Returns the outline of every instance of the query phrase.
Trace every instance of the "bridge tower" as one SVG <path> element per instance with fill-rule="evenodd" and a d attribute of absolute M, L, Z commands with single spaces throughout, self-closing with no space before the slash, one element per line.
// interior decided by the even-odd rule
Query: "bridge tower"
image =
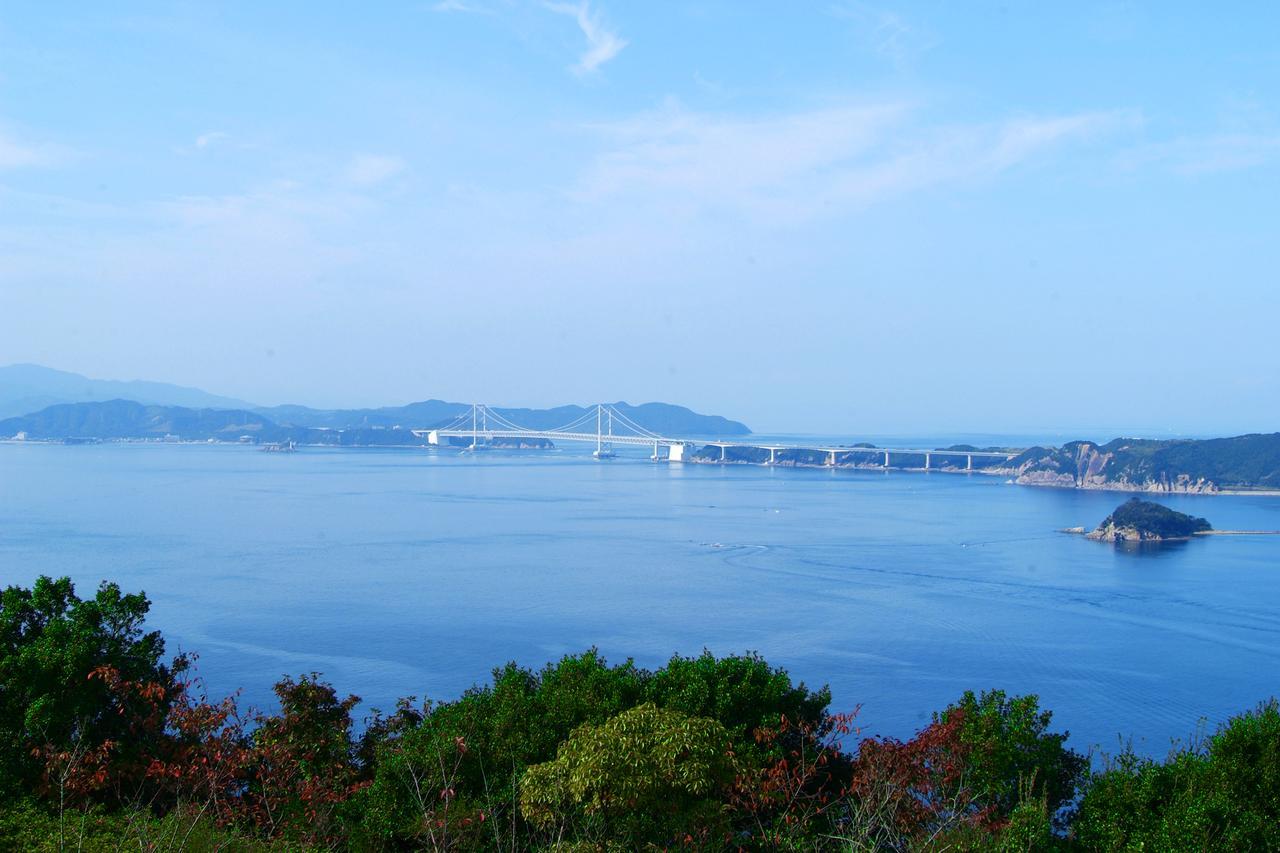
<path fill-rule="evenodd" d="M 607 407 L 602 404 L 597 404 L 596 410 L 597 430 L 597 446 L 593 455 L 598 459 L 603 458 L 611 458 L 615 456 L 612 445 L 613 431 L 613 412 L 612 407 Z M 607 420 L 607 434 L 605 430 L 605 424 Z"/>

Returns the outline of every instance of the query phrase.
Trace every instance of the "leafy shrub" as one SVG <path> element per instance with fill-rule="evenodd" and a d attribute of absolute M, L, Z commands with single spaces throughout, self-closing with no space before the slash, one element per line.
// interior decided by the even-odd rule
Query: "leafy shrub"
<path fill-rule="evenodd" d="M 627 662 L 611 667 L 594 649 L 533 671 L 509 664 L 455 701 L 417 706 L 403 699 L 390 716 L 375 715 L 357 743 L 351 714 L 357 703 L 313 673 L 277 683 L 278 713 L 243 718 L 233 697 L 212 703 L 203 695 L 186 658 L 162 664 L 163 640 L 141 628 L 149 602 L 106 583 L 90 601 L 77 598 L 69 581 L 41 578 L 32 590 L 9 588 L 0 603 L 0 849 L 275 849 L 530 849 L 549 844 L 562 849 L 602 850 L 681 846 L 701 849 L 986 850 L 1280 849 L 1280 709 L 1274 700 L 1231 720 L 1206 741 L 1157 763 L 1126 751 L 1086 778 L 1084 757 L 1069 749 L 1034 696 L 968 692 L 911 739 L 866 738 L 850 751 L 853 715 L 829 714 L 827 688 L 811 691 L 756 655 L 678 657 L 653 673 Z"/>
<path fill-rule="evenodd" d="M 993 690 L 977 695 L 968 690 L 959 701 L 935 716 L 937 722 L 959 721 L 958 739 L 965 751 L 967 784 L 972 789 L 974 802 L 1002 819 L 1008 818 L 1020 803 L 1044 799 L 1052 814 L 1072 801 L 1087 768 L 1087 758 L 1064 746 L 1069 734 L 1049 732 L 1052 712 L 1040 710 L 1037 695 L 1007 696 L 1004 691 Z"/>
<path fill-rule="evenodd" d="M 496 820 L 505 825 L 515 818 L 518 779 L 530 765 L 549 761 L 574 729 L 586 723 L 599 723 L 640 703 L 648 674 L 629 661 L 612 668 L 594 649 L 575 656 L 568 656 L 536 673 L 511 663 L 494 671 L 492 685 L 467 691 L 458 701 L 425 706 L 419 714 L 403 706 L 382 741 L 365 745 L 365 750 L 375 755 L 371 788 L 363 795 L 368 830 L 374 837 L 418 843 L 475 832 L 482 823 L 488 833 Z"/>
<path fill-rule="evenodd" d="M 164 644 L 159 632 L 143 633 L 142 625 L 150 604 L 143 594 L 124 595 L 116 584 L 103 583 L 91 599 L 79 599 L 69 578 L 56 580 L 41 576 L 30 590 L 11 585 L 0 596 L 0 793 L 13 795 L 45 785 L 66 786 L 72 772 L 91 762 L 100 768 L 109 758 L 115 782 L 128 771 L 134 780 L 143 771 L 140 752 L 160 735 L 156 727 L 144 732 L 137 727 L 154 698 L 164 707 L 174 693 L 176 675 L 187 666 L 183 657 L 168 665 L 162 663 Z M 95 676 L 106 667 L 133 682 L 154 685 L 153 696 L 114 693 L 104 679 Z M 106 796 L 110 788 L 105 777 L 95 781 L 82 776 L 82 792 Z M 47 773 L 52 761 L 59 771 Z"/>
<path fill-rule="evenodd" d="M 1280 850 L 1280 709 L 1274 699 L 1225 723 L 1206 743 L 1177 750 L 1163 763 L 1142 758 L 1127 750 L 1109 761 L 1105 768 L 1090 779 L 1071 830 L 1081 847 L 1092 850 L 1175 849 Z"/>
<path fill-rule="evenodd" d="M 530 823 L 555 838 L 618 841 L 633 847 L 647 843 L 669 846 L 685 838 L 713 838 L 724 833 L 723 802 L 727 797 L 735 773 L 728 731 L 714 720 L 661 709 L 649 702 L 624 712 L 599 725 L 585 725 L 576 730 L 560 748 L 555 760 L 530 767 L 521 782 L 520 809 Z"/>
<path fill-rule="evenodd" d="M 242 801 L 248 818 L 268 837 L 284 838 L 304 845 L 335 844 L 344 834 L 342 815 L 349 798 L 365 784 L 358 781 L 350 711 L 360 700 L 353 695 L 340 700 L 334 688 L 314 673 L 297 680 L 286 677 L 273 687 L 281 705 L 279 715 L 255 717 L 248 763 L 247 785 Z"/>
<path fill-rule="evenodd" d="M 717 658 L 708 651 L 695 658 L 675 656 L 646 682 L 646 695 L 648 700 L 662 707 L 719 721 L 739 741 L 750 740 L 755 730 L 763 726 L 777 726 L 785 716 L 793 724 L 821 725 L 832 697 L 827 687 L 811 692 L 804 684 L 794 685 L 785 669 L 772 667 L 762 658 L 754 654 Z"/>
<path fill-rule="evenodd" d="M 214 818 L 198 809 L 173 809 L 159 816 L 149 809 L 125 808 L 107 809 L 99 805 L 88 806 L 59 815 L 29 798 L 0 804 L 0 850 L 28 853 L 61 853 L 70 849 L 82 853 L 117 853 L 126 849 L 150 851 L 227 851 L 231 853 L 254 853 L 270 849 L 270 844 L 221 825 Z"/>

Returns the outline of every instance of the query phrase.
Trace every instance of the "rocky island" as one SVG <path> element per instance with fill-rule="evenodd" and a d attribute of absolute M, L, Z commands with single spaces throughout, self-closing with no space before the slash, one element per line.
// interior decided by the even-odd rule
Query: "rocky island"
<path fill-rule="evenodd" d="M 1089 539 L 1108 542 L 1150 542 L 1188 539 L 1195 535 L 1211 531 L 1212 527 L 1206 519 L 1181 513 L 1160 505 L 1134 497 L 1122 504 L 1097 527 L 1086 535 Z"/>

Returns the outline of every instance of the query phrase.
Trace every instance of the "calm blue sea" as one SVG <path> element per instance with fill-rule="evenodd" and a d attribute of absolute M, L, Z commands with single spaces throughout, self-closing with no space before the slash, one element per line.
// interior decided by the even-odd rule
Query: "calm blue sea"
<path fill-rule="evenodd" d="M 1280 537 L 1218 537 L 1136 554 L 1054 532 L 1061 527 L 1097 524 L 1124 495 L 1017 487 L 987 476 L 654 464 L 640 457 L 597 462 L 581 451 L 456 453 L 419 450 L 313 450 L 277 455 L 237 446 L 0 444 L 0 583 L 29 585 L 38 574 L 73 576 L 84 595 L 106 577 L 153 599 L 152 621 L 177 649 L 199 651 L 201 671 L 215 696 L 241 687 L 250 704 L 268 705 L 270 684 L 284 673 L 318 671 L 370 705 L 387 708 L 402 694 L 451 699 L 507 659 L 533 665 L 595 645 L 612 659 L 657 666 L 673 653 L 757 651 L 810 684 L 830 683 L 838 709 L 859 706 L 864 731 L 906 736 L 966 688 L 1036 692 L 1077 746 L 1113 750 L 1122 737 L 1159 756 L 1170 744 L 1280 691 Z M 1175 509 L 1206 516 L 1219 528 L 1280 528 L 1280 497 L 1182 496 L 1163 501 Z"/>

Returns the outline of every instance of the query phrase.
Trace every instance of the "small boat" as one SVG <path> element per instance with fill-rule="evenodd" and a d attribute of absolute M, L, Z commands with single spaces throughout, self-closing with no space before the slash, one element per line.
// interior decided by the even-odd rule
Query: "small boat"
<path fill-rule="evenodd" d="M 265 444 L 259 449 L 263 452 L 276 452 L 291 453 L 297 451 L 296 443 L 292 440 L 285 442 L 276 442 Z"/>

